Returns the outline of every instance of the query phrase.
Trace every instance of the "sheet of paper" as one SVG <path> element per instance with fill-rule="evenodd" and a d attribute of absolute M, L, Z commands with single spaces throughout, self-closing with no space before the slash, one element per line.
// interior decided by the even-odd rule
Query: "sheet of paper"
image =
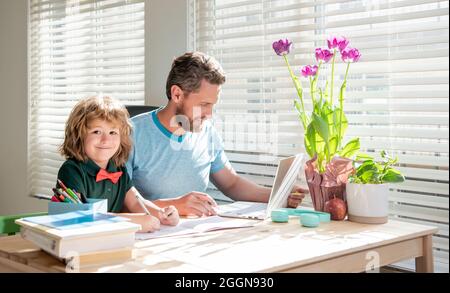
<path fill-rule="evenodd" d="M 218 230 L 236 228 L 252 227 L 258 223 L 258 221 L 255 221 L 243 219 L 233 219 L 225 218 L 218 216 L 213 216 L 209 217 L 190 219 L 181 219 L 179 224 L 176 226 L 166 226 L 162 225 L 160 230 L 150 233 L 136 233 L 136 240 L 142 240 L 163 237 L 175 236 L 207 232 Z"/>

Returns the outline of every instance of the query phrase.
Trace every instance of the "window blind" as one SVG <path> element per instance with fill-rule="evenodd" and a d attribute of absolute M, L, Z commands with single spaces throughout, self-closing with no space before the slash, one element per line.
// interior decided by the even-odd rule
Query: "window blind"
<path fill-rule="evenodd" d="M 29 31 L 29 61 L 30 87 L 29 110 L 29 179 L 31 192 L 48 194 L 55 183 L 58 170 L 64 160 L 57 152 L 63 140 L 65 123 L 73 106 L 82 98 L 98 94 L 111 96 L 120 100 L 125 104 L 144 104 L 144 0 L 30 0 Z"/>
<path fill-rule="evenodd" d="M 436 271 L 448 271 L 449 201 L 449 120 L 448 114 L 449 94 L 448 85 L 449 75 L 448 2 L 431 0 L 358 1 L 340 0 L 200 0 L 195 2 L 196 49 L 216 57 L 227 73 L 227 81 L 222 90 L 221 100 L 216 107 L 216 116 L 220 118 L 218 124 L 229 157 L 238 173 L 258 183 L 270 186 L 276 171 L 277 159 L 303 151 L 303 130 L 293 106 L 296 94 L 283 60 L 272 51 L 272 42 L 281 38 L 289 38 L 295 45 L 288 57 L 296 75 L 300 76 L 300 66 L 314 63 L 314 48 L 326 46 L 326 38 L 330 35 L 342 35 L 350 39 L 351 45 L 361 51 L 362 57 L 359 63 L 351 65 L 344 108 L 349 122 L 347 138 L 360 137 L 362 150 L 376 156 L 384 149 L 399 158 L 398 168 L 406 175 L 406 183 L 391 186 L 390 201 L 390 217 L 404 221 L 438 226 L 440 231 L 433 237 Z M 336 67 L 335 98 L 344 75 L 344 65 L 339 60 Z M 309 82 L 303 79 L 306 107 L 310 112 L 311 104 L 308 92 Z M 321 70 L 330 78 L 330 67 Z M 412 263 L 404 262 L 399 265 L 408 266 Z"/>

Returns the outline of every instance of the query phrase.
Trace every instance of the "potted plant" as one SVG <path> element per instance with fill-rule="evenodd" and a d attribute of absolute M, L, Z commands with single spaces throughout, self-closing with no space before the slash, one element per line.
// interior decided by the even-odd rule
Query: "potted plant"
<path fill-rule="evenodd" d="M 381 153 L 382 162 L 377 162 L 371 157 L 366 156 L 350 177 L 346 187 L 348 211 L 348 220 L 360 223 L 377 224 L 387 223 L 388 219 L 388 206 L 389 184 L 402 182 L 406 179 L 400 172 L 391 166 L 397 163 L 397 159 L 392 159 L 384 150 Z"/>
<path fill-rule="evenodd" d="M 294 101 L 294 105 L 304 130 L 304 143 L 306 151 L 311 158 L 306 164 L 305 173 L 312 200 L 315 210 L 324 211 L 326 203 L 332 199 L 338 199 L 345 202 L 345 185 L 351 172 L 353 171 L 352 158 L 360 149 L 359 138 L 354 138 L 343 144 L 348 123 L 348 121 L 344 112 L 344 101 L 350 64 L 358 61 L 361 55 L 357 49 L 348 46 L 349 42 L 346 38 L 333 36 L 327 39 L 328 48 L 316 48 L 315 55 L 318 65 L 308 65 L 301 68 L 300 75 L 309 80 L 310 86 L 310 96 L 312 103 L 312 112 L 307 113 L 303 97 L 304 93 L 299 77 L 295 75 L 288 61 L 287 57 L 293 44 L 287 39 L 273 42 L 273 48 L 276 54 L 283 57 L 298 96 Z M 345 75 L 338 94 L 338 99 L 335 99 L 334 86 L 335 64 L 337 54 L 340 54 L 342 60 L 346 65 Z M 325 84 L 319 85 L 319 73 L 324 65 L 331 61 L 331 76 L 329 83 L 327 79 Z"/>

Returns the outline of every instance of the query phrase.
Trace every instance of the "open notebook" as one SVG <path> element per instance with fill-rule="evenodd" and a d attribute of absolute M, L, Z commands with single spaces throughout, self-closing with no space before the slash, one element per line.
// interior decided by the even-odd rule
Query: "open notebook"
<path fill-rule="evenodd" d="M 225 205 L 220 205 L 218 208 L 218 215 L 224 217 L 242 218 L 263 220 L 270 217 L 271 211 L 278 208 L 282 208 L 287 206 L 287 199 L 293 188 L 295 181 L 305 162 L 305 158 L 303 154 L 300 154 L 280 160 L 274 182 L 269 201 L 269 203 L 257 203 L 253 202 L 237 201 L 231 204 Z"/>
<path fill-rule="evenodd" d="M 212 216 L 208 217 L 205 217 L 189 219 L 180 218 L 180 223 L 176 226 L 168 226 L 162 225 L 160 230 L 150 233 L 136 233 L 136 240 L 143 240 L 155 238 L 184 235 L 189 234 L 193 234 L 229 229 L 251 227 L 255 225 L 255 221 L 246 220 L 242 219 L 232 219 L 224 218 L 217 216 Z"/>

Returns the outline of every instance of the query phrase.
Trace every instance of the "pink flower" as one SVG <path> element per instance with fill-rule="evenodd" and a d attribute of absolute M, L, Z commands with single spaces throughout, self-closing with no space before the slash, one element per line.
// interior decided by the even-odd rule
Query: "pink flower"
<path fill-rule="evenodd" d="M 314 76 L 316 75 L 318 68 L 318 66 L 317 65 L 311 66 L 312 65 L 308 65 L 303 67 L 302 66 L 301 73 L 303 77 Z"/>
<path fill-rule="evenodd" d="M 343 61 L 347 63 L 349 62 L 353 63 L 356 62 L 360 59 L 361 55 L 358 49 L 348 47 L 341 52 L 341 57 Z"/>
<path fill-rule="evenodd" d="M 328 49 L 316 48 L 315 51 L 316 60 L 318 61 L 323 60 L 326 64 L 333 56 L 333 52 L 332 52 L 329 50 Z"/>
<path fill-rule="evenodd" d="M 292 41 L 291 43 L 288 39 L 282 40 L 284 39 L 280 39 L 280 40 L 273 42 L 273 48 L 276 54 L 280 56 L 281 56 L 289 54 L 290 51 L 292 47 Z"/>
<path fill-rule="evenodd" d="M 340 52 L 341 51 L 344 50 L 347 46 L 349 42 L 345 37 L 341 37 L 331 36 L 327 39 L 328 47 L 330 49 L 338 48 Z"/>

